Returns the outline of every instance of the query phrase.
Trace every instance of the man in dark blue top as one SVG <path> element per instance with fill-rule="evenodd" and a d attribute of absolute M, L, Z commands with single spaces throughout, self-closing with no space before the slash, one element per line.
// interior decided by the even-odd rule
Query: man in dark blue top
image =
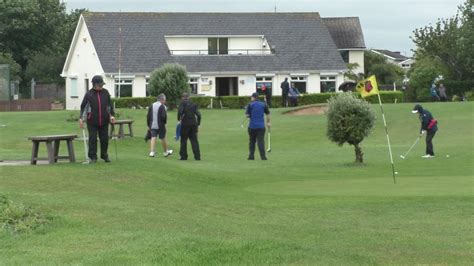
<path fill-rule="evenodd" d="M 432 140 L 438 130 L 437 121 L 428 110 L 424 109 L 421 105 L 417 104 L 412 111 L 412 113 L 418 113 L 421 122 L 421 126 L 420 133 L 422 134 L 426 132 L 427 133 L 426 138 L 426 154 L 421 158 L 431 158 L 435 156 L 433 147 Z"/>
<path fill-rule="evenodd" d="M 249 138 L 249 155 L 248 160 L 254 160 L 255 146 L 256 142 L 257 142 L 261 159 L 263 160 L 267 160 L 265 153 L 264 143 L 265 127 L 265 114 L 267 117 L 267 123 L 266 123 L 269 128 L 271 127 L 270 118 L 270 112 L 266 104 L 258 100 L 258 93 L 253 93 L 251 97 L 251 103 L 247 106 L 246 113 L 247 118 L 249 118 L 249 124 L 248 128 Z"/>

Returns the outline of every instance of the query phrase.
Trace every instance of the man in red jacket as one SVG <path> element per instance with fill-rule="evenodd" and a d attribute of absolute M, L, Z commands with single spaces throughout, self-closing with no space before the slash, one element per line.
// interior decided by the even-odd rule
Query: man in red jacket
<path fill-rule="evenodd" d="M 108 155 L 108 144 L 109 138 L 108 133 L 109 123 L 115 123 L 114 111 L 109 92 L 103 88 L 104 84 L 105 84 L 102 77 L 97 75 L 92 78 L 93 88 L 86 93 L 81 104 L 80 128 L 84 127 L 84 121 L 86 121 L 89 135 L 89 141 L 88 156 L 90 160 L 90 163 L 97 163 L 97 136 L 99 136 L 101 148 L 101 159 L 108 163 L 111 162 Z"/>

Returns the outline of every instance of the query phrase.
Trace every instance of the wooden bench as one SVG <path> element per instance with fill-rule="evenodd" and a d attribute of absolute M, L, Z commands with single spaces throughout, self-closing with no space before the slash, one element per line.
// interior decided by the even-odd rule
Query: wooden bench
<path fill-rule="evenodd" d="M 38 136 L 28 137 L 28 140 L 31 140 L 33 144 L 31 161 L 31 165 L 36 165 L 38 160 L 48 160 L 50 164 L 56 163 L 59 159 L 69 159 L 70 162 L 73 163 L 75 162 L 75 155 L 73 145 L 73 141 L 78 135 L 51 135 L 49 136 Z M 44 142 L 46 143 L 48 158 L 38 158 L 39 143 Z M 68 156 L 59 156 L 59 149 L 61 141 L 66 141 L 68 150 Z"/>
<path fill-rule="evenodd" d="M 110 131 L 109 138 L 117 137 L 119 138 L 123 138 L 126 136 L 134 137 L 133 136 L 133 132 L 132 125 L 134 121 L 132 120 L 116 120 L 114 124 L 111 123 L 110 126 Z M 128 125 L 129 131 L 127 135 L 124 131 L 124 125 Z M 115 134 L 115 126 L 119 125 L 119 129 L 117 134 Z"/>

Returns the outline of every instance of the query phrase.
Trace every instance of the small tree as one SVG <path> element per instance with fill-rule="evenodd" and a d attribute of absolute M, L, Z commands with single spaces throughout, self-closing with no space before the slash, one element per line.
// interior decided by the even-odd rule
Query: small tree
<path fill-rule="evenodd" d="M 370 105 L 367 101 L 358 98 L 351 93 L 341 93 L 328 100 L 329 108 L 327 114 L 328 120 L 327 135 L 330 140 L 337 143 L 340 146 L 347 142 L 355 148 L 356 163 L 363 163 L 363 153 L 361 148 L 359 145 L 369 134 L 374 126 L 375 120 L 375 115 Z"/>
<path fill-rule="evenodd" d="M 161 93 L 165 94 L 170 107 L 176 106 L 178 100 L 184 92 L 189 92 L 188 75 L 185 67 L 179 64 L 164 64 L 162 67 L 153 71 L 150 77 L 149 85 L 150 87 L 150 94 L 153 96 L 157 96 Z"/>

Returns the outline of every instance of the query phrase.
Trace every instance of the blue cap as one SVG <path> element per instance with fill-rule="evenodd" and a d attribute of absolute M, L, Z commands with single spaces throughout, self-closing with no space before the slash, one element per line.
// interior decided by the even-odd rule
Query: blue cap
<path fill-rule="evenodd" d="M 259 97 L 258 93 L 254 92 L 251 96 L 251 97 L 258 98 Z"/>

